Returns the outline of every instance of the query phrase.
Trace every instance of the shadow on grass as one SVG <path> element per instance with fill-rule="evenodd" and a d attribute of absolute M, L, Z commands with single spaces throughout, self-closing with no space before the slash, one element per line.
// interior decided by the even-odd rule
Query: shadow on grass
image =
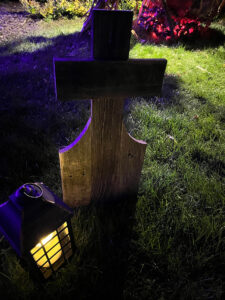
<path fill-rule="evenodd" d="M 88 119 L 89 109 L 89 103 L 86 101 L 78 101 L 62 103 L 56 100 L 54 88 L 53 56 L 62 56 L 73 55 L 79 58 L 89 56 L 89 42 L 87 37 L 80 38 L 80 34 L 72 34 L 68 36 L 61 36 L 51 39 L 47 39 L 43 37 L 30 37 L 25 40 L 19 41 L 6 45 L 0 48 L 0 75 L 1 73 L 0 90 L 1 99 L 0 108 L 0 128 L 1 136 L 0 159 L 0 188 L 1 192 L 0 197 L 0 203 L 5 201 L 10 193 L 22 183 L 37 180 L 44 180 L 43 177 L 47 179 L 49 186 L 60 186 L 60 182 L 58 160 L 58 148 L 71 142 L 85 123 L 85 119 Z M 12 51 L 16 47 L 25 42 L 39 43 L 51 41 L 51 44 L 45 48 L 37 50 L 33 52 L 21 52 L 8 54 L 5 52 Z"/>
<path fill-rule="evenodd" d="M 219 47 L 225 43 L 225 36 L 223 32 L 219 30 L 213 28 L 209 28 L 206 32 L 201 35 L 191 38 L 186 38 L 184 37 L 181 41 L 181 42 L 185 47 L 188 50 L 199 50 L 203 49 Z"/>
<path fill-rule="evenodd" d="M 132 231 L 134 223 L 134 216 L 136 208 L 136 199 L 124 198 L 122 201 L 104 205 L 90 205 L 89 208 L 81 208 L 82 218 L 88 217 L 92 219 L 90 228 L 88 228 L 91 232 L 89 238 L 89 242 L 81 257 L 82 266 L 85 270 L 89 264 L 88 273 L 90 274 L 85 278 L 86 274 L 81 270 L 81 278 L 77 280 L 84 289 L 78 291 L 78 299 L 124 299 L 123 293 L 127 272 L 129 262 L 129 258 L 131 250 L 131 240 L 133 232 Z M 80 227 L 82 232 L 83 227 L 81 222 Z"/>
<path fill-rule="evenodd" d="M 73 56 L 79 58 L 87 58 L 90 54 L 90 47 L 88 37 L 81 37 L 77 34 L 48 39 L 41 36 L 37 37 L 30 37 L 25 40 L 9 44 L 0 48 L 0 72 L 1 76 L 0 89 L 1 100 L 0 111 L 0 129 L 1 135 L 0 158 L 0 203 L 6 201 L 9 195 L 23 183 L 28 182 L 42 181 L 59 195 L 61 191 L 60 173 L 58 159 L 58 147 L 71 143 L 89 118 L 89 101 L 81 101 L 61 103 L 55 99 L 53 65 L 53 57 Z M 126 198 L 123 202 L 105 207 L 91 207 L 80 209 L 83 218 L 89 218 L 94 215 L 95 219 L 94 223 L 88 226 L 87 230 L 93 232 L 89 238 L 88 245 L 83 251 L 79 259 L 82 265 L 69 276 L 66 290 L 59 292 L 57 283 L 52 282 L 52 293 L 55 294 L 55 299 L 60 299 L 64 296 L 70 298 L 78 295 L 79 299 L 123 299 L 123 286 L 126 274 L 128 260 L 130 240 L 132 230 L 136 201 Z M 45 42 L 51 42 L 51 44 L 42 49 L 31 52 L 5 53 L 25 42 L 31 42 L 37 44 Z M 14 281 L 4 280 L 4 297 L 10 297 L 11 293 L 20 294 L 19 274 L 16 286 Z M 32 294 L 32 299 L 49 299 L 49 293 L 47 297 L 44 291 L 34 290 Z M 7 278 L 11 278 L 10 271 L 5 267 L 4 271 Z M 82 233 L 83 222 L 81 222 L 80 229 Z M 7 265 L 4 259 L 3 264 Z M 73 279 L 77 276 L 77 280 Z"/>

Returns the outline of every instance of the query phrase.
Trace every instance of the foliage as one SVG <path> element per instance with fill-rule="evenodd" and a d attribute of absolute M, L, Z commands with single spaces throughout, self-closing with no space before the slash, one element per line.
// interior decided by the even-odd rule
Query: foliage
<path fill-rule="evenodd" d="M 91 0 L 86 1 L 82 0 L 20 0 L 21 3 L 30 14 L 40 17 L 56 19 L 62 16 L 66 16 L 70 18 L 74 16 L 78 16 L 81 17 L 85 15 L 90 8 L 92 4 Z M 141 0 L 121 0 L 119 4 L 119 9 L 126 10 L 133 10 L 137 13 L 141 6 L 142 2 Z"/>
<path fill-rule="evenodd" d="M 142 4 L 142 1 L 140 0 L 121 0 L 119 4 L 119 9 L 126 10 L 133 10 L 138 12 L 138 11 L 140 8 Z"/>
<path fill-rule="evenodd" d="M 90 4 L 90 0 L 85 2 L 80 0 L 57 0 L 59 1 L 52 0 L 48 0 L 43 3 L 38 3 L 41 1 L 33 0 L 20 0 L 20 1 L 27 11 L 33 15 L 40 17 L 56 19 L 62 16 L 66 16 L 70 18 L 75 16 L 79 16 L 80 17 L 84 16 L 88 9 Z"/>
<path fill-rule="evenodd" d="M 187 17 L 180 18 L 172 16 L 173 24 L 173 36 L 169 26 L 169 25 L 165 11 L 162 7 L 156 6 L 151 7 L 153 8 L 148 8 L 144 7 L 140 16 L 139 16 L 137 24 L 146 32 L 148 39 L 156 43 L 165 42 L 170 42 L 173 38 L 176 40 L 180 40 L 186 38 L 197 38 L 207 32 L 207 28 L 202 26 L 201 22 L 196 19 L 185 18 Z"/>
<path fill-rule="evenodd" d="M 182 1 L 178 0 L 166 0 L 169 9 L 178 17 L 182 17 L 186 16 L 194 18 L 198 18 L 206 20 L 212 19 L 213 17 L 217 15 L 222 7 L 224 0 L 203 0 L 199 1 L 191 0 Z"/>
<path fill-rule="evenodd" d="M 214 18 L 218 15 L 219 11 L 218 6 L 221 1 L 212 1 L 211 5 L 206 1 L 202 0 L 198 10 L 196 7 L 196 1 L 190 0 L 184 2 L 177 0 L 169 0 L 164 3 L 163 1 L 144 1 L 140 10 L 137 22 L 134 27 L 136 32 L 140 38 L 151 42 L 158 43 L 184 40 L 193 38 L 209 37 L 210 33 L 209 26 Z"/>

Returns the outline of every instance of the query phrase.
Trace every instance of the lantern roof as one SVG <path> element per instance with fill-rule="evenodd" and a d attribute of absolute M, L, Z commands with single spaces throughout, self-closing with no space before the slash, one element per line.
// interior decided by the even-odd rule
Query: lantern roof
<path fill-rule="evenodd" d="M 45 236 L 54 230 L 67 220 L 73 216 L 73 210 L 69 207 L 46 186 L 42 183 L 32 183 L 30 184 L 25 184 L 18 189 L 10 196 L 8 201 L 0 205 L 0 230 L 21 258 Z"/>

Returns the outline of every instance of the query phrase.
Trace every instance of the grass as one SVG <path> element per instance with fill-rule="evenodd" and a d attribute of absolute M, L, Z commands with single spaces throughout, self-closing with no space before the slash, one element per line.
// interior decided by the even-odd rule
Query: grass
<path fill-rule="evenodd" d="M 70 20 L 66 19 L 61 19 L 53 21 L 39 21 L 39 26 L 32 31 L 32 35 L 28 36 L 28 40 L 25 38 L 19 40 L 6 51 L 7 54 L 11 54 L 15 53 L 26 52 L 31 53 L 37 51 L 35 50 L 43 49 L 46 47 L 51 46 L 52 41 L 55 37 L 62 36 L 71 35 L 77 32 L 81 31 L 84 19 L 75 17 L 75 18 Z M 37 43 L 37 38 L 41 36 L 43 41 Z"/>
<path fill-rule="evenodd" d="M 137 44 L 130 53 L 131 58 L 166 58 L 168 62 L 163 98 L 153 99 L 134 100 L 128 122 L 135 138 L 145 139 L 148 143 L 140 189 L 140 195 L 136 212 L 137 224 L 136 229 L 138 233 L 137 247 L 150 257 L 142 262 L 143 267 L 149 261 L 155 262 L 159 272 L 166 275 L 165 280 L 171 280 L 166 296 L 162 296 L 163 290 L 161 279 L 157 282 L 154 277 L 151 289 L 152 299 L 159 299 L 163 297 L 171 299 L 222 299 L 223 287 L 219 264 L 224 264 L 224 220 L 223 216 L 225 195 L 224 177 L 225 173 L 224 155 L 225 151 L 224 119 L 225 105 L 225 68 L 225 51 L 224 46 L 199 50 L 188 50 L 182 45 L 175 47 L 157 46 Z M 144 278 L 149 279 L 150 273 L 146 268 L 142 267 L 142 276 L 136 274 L 139 281 Z M 173 89 L 172 97 L 168 89 Z"/>
<path fill-rule="evenodd" d="M 199 47 L 182 44 L 173 47 L 135 44 L 130 53 L 130 58 L 167 58 L 168 64 L 161 97 L 128 99 L 125 112 L 125 121 L 128 131 L 136 138 L 144 140 L 148 143 L 140 184 L 138 201 L 133 207 L 126 201 L 108 209 L 98 208 L 93 205 L 78 209 L 73 220 L 75 240 L 78 250 L 71 263 L 61 270 L 54 279 L 45 284 L 41 289 L 30 280 L 29 274 L 21 268 L 12 250 L 4 240 L 0 244 L 0 292 L 8 299 L 12 298 L 23 299 L 73 299 L 122 299 L 132 300 L 141 299 L 224 299 L 225 235 L 224 207 L 225 201 L 225 128 L 224 124 L 225 106 L 225 48 L 223 44 L 204 47 L 204 40 Z M 81 30 L 81 22 L 62 21 L 43 23 L 38 31 L 28 37 L 1 48 L 2 60 L 7 68 L 0 68 L 4 84 L 1 88 L 2 101 L 0 125 L 4 133 L 2 140 L 7 149 L 1 147 L 1 202 L 20 185 L 27 181 L 43 181 L 59 195 L 61 194 L 57 148 L 70 143 L 85 123 L 89 114 L 88 103 L 73 102 L 59 103 L 55 100 L 51 65 L 53 56 L 68 56 L 87 57 L 89 53 L 89 42 L 74 32 Z M 214 24 L 217 29 L 224 32 L 224 27 Z"/>

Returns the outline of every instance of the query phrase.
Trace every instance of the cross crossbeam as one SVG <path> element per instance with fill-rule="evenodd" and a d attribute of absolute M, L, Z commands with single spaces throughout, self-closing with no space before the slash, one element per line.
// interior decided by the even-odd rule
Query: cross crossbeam
<path fill-rule="evenodd" d="M 74 99 L 87 99 L 99 97 L 105 97 L 109 96 L 113 97 L 153 96 L 159 95 L 161 91 L 162 83 L 166 65 L 166 59 L 131 59 L 127 61 L 106 61 L 84 60 L 78 60 L 71 58 L 67 58 L 63 59 L 54 59 L 57 84 L 57 94 L 59 99 L 63 101 Z"/>

